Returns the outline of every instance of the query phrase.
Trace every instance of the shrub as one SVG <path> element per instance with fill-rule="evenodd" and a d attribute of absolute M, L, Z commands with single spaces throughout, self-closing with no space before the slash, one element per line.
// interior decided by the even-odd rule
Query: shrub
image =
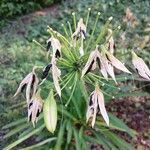
<path fill-rule="evenodd" d="M 34 66 L 32 70 L 21 82 L 15 96 L 17 95 L 26 88 L 26 98 L 28 110 L 28 120 L 32 122 L 33 126 L 32 128 L 29 123 L 26 123 L 26 118 L 14 122 L 3 127 L 4 129 L 16 127 L 3 137 L 7 138 L 19 132 L 20 132 L 18 140 L 17 140 L 3 149 L 10 149 L 16 146 L 33 135 L 37 135 L 34 138 L 37 143 L 26 148 L 27 149 L 32 149 L 41 146 L 45 149 L 53 148 L 58 149 L 89 149 L 90 143 L 96 143 L 101 145 L 105 149 L 121 149 L 130 150 L 134 149 L 131 145 L 119 137 L 117 135 L 114 131 L 118 130 L 119 131 L 126 132 L 132 137 L 134 137 L 134 132 L 130 129 L 119 119 L 112 114 L 107 112 L 105 108 L 105 102 L 108 104 L 114 97 L 127 96 L 129 93 L 124 93 L 122 89 L 116 85 L 117 83 L 128 79 L 132 79 L 132 76 L 126 74 L 120 75 L 114 75 L 114 67 L 126 73 L 132 74 L 113 54 L 115 46 L 113 36 L 120 27 L 115 27 L 113 32 L 109 27 L 112 17 L 109 18 L 99 32 L 95 35 L 95 30 L 100 13 L 97 14 L 95 23 L 93 23 L 93 28 L 90 34 L 87 32 L 90 9 L 85 20 L 81 19 L 76 24 L 76 16 L 73 12 L 73 19 L 74 23 L 72 28 L 70 22 L 67 22 L 68 29 L 63 23 L 62 27 L 64 30 L 65 36 L 64 36 L 48 26 L 48 31 L 52 37 L 47 40 L 47 49 L 48 51 L 46 55 L 47 60 L 47 64 L 43 69 L 43 66 Z M 150 75 L 149 70 L 145 63 L 133 52 L 133 64 L 136 68 L 141 76 L 149 80 Z M 136 65 L 140 62 L 142 64 L 143 70 Z M 40 46 L 44 48 L 41 44 L 35 41 Z M 21 105 L 25 106 L 26 102 Z M 109 74 L 111 78 L 107 78 Z M 50 50 L 52 46 L 52 52 Z M 42 106 L 43 108 L 43 114 L 42 111 Z M 100 111 L 101 117 L 99 114 Z"/>
<path fill-rule="evenodd" d="M 9 17 L 12 17 L 18 15 L 25 14 L 38 9 L 49 5 L 55 2 L 54 1 L 54 0 L 28 0 L 29 1 L 23 0 L 12 0 L 14 1 L 8 0 L 1 0 L 0 3 L 0 15 L 1 19 L 5 19 Z"/>

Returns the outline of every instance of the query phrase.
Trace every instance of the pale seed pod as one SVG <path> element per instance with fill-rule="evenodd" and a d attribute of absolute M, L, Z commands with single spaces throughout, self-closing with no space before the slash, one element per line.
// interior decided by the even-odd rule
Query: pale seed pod
<path fill-rule="evenodd" d="M 54 133 L 55 129 L 56 129 L 57 121 L 57 105 L 55 99 L 54 100 L 53 90 L 51 90 L 48 97 L 47 98 L 44 103 L 43 112 L 44 116 L 44 120 L 45 124 L 46 127 L 49 132 Z"/>

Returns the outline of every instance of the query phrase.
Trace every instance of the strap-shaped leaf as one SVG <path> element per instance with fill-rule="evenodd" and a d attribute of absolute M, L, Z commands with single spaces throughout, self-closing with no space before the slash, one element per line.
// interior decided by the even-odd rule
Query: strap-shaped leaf
<path fill-rule="evenodd" d="M 15 147 L 16 146 L 30 137 L 43 129 L 45 125 L 44 124 L 42 125 L 38 128 L 34 130 L 25 136 L 21 138 L 9 145 L 2 150 L 9 150 Z"/>

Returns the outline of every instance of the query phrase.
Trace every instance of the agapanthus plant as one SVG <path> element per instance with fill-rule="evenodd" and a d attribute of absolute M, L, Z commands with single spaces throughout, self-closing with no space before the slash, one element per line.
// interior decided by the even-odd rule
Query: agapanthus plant
<path fill-rule="evenodd" d="M 45 48 L 45 53 L 47 60 L 47 65 L 43 66 L 33 66 L 32 72 L 27 75 L 21 82 L 14 96 L 16 96 L 25 89 L 26 91 L 26 101 L 29 121 L 33 123 L 34 128 L 27 128 L 23 128 L 22 138 L 11 144 L 4 149 L 10 149 L 16 146 L 23 141 L 35 134 L 39 136 L 43 134 L 38 143 L 29 147 L 31 149 L 40 146 L 47 148 L 64 149 L 89 149 L 92 143 L 96 143 L 101 145 L 103 149 L 134 149 L 131 145 L 118 137 L 113 131 L 118 130 L 123 132 L 127 132 L 130 136 L 133 136 L 133 132 L 123 122 L 107 111 L 105 99 L 111 99 L 117 96 L 119 88 L 117 83 L 121 81 L 117 79 L 116 70 L 121 70 L 120 74 L 131 75 L 131 73 L 120 59 L 114 56 L 115 46 L 115 40 L 113 36 L 120 27 L 117 27 L 113 30 L 109 28 L 111 23 L 112 17 L 108 19 L 97 36 L 94 35 L 100 14 L 99 11 L 91 33 L 88 32 L 88 23 L 90 12 L 90 8 L 89 10 L 86 19 L 80 18 L 78 24 L 76 20 L 76 14 L 73 12 L 73 27 L 72 29 L 71 24 L 68 20 L 67 25 L 62 24 L 63 31 L 66 35 L 63 35 L 54 29 L 48 26 L 47 30 L 50 35 L 47 41 L 47 48 Z M 133 51 L 133 64 L 143 78 L 150 79 L 150 71 L 142 59 L 138 57 Z M 17 124 L 18 126 L 22 123 L 25 123 L 29 127 L 30 123 L 25 122 L 25 118 L 22 122 Z M 42 98 L 42 93 L 48 95 L 46 99 Z M 43 74 L 39 78 L 39 70 Z M 108 93 L 108 88 L 111 93 Z M 38 45 L 42 45 L 39 42 Z"/>

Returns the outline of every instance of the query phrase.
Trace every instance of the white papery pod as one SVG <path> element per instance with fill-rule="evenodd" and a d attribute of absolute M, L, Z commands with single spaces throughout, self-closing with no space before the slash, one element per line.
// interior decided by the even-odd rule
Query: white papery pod
<path fill-rule="evenodd" d="M 143 59 L 139 57 L 135 54 L 136 53 L 132 51 L 132 62 L 134 66 L 137 70 L 140 76 L 148 80 L 150 80 L 150 70 L 143 60 Z"/>
<path fill-rule="evenodd" d="M 112 30 L 110 29 L 108 29 L 108 35 L 109 33 L 108 38 L 109 38 L 108 43 L 108 49 L 112 55 L 114 53 L 115 45 L 115 44 L 112 34 Z"/>
<path fill-rule="evenodd" d="M 91 93 L 89 102 L 86 115 L 86 121 L 88 122 L 91 117 L 92 121 L 91 124 L 93 128 L 96 120 L 96 115 L 100 108 L 100 110 L 101 114 L 105 121 L 108 126 L 109 126 L 109 117 L 108 117 L 106 109 L 105 110 L 104 98 L 103 94 L 99 88 L 97 84 L 95 90 Z"/>
<path fill-rule="evenodd" d="M 43 111 L 44 119 L 45 124 L 47 129 L 48 129 L 49 132 L 54 133 L 55 130 L 57 125 L 57 105 L 55 99 L 54 100 L 53 90 L 51 90 L 48 97 L 47 98 L 44 103 Z"/>
<path fill-rule="evenodd" d="M 117 84 L 115 77 L 114 70 L 114 69 L 112 65 L 110 63 L 108 59 L 107 61 L 106 55 L 102 53 L 101 54 L 101 60 L 100 58 L 101 62 L 101 72 L 105 79 L 108 80 L 108 73 L 112 78 Z"/>
<path fill-rule="evenodd" d="M 55 88 L 59 96 L 61 97 L 61 91 L 59 83 L 59 81 L 61 73 L 60 69 L 58 69 L 58 67 L 56 65 L 56 61 L 55 57 L 53 57 L 51 62 L 52 64 L 52 76 Z"/>
<path fill-rule="evenodd" d="M 96 67 L 96 61 L 98 57 L 100 60 L 99 56 L 100 58 L 99 50 L 98 52 L 97 47 L 95 50 L 90 53 L 88 60 L 85 66 L 82 71 L 82 76 L 80 77 L 82 77 L 86 74 L 91 70 L 94 70 Z"/>
<path fill-rule="evenodd" d="M 33 71 L 30 73 L 23 79 L 19 85 L 19 86 L 15 94 L 14 93 L 14 98 L 16 96 L 21 92 L 22 92 L 25 87 L 26 87 L 26 99 L 28 104 L 31 99 L 32 95 L 34 95 L 36 92 L 39 81 L 34 71 L 34 68 Z"/>
<path fill-rule="evenodd" d="M 56 59 L 57 58 L 61 56 L 61 45 L 58 39 L 57 39 L 52 36 L 52 37 L 47 40 L 48 47 L 47 48 L 48 50 L 50 47 L 51 45 L 53 50 L 53 55 Z"/>
<path fill-rule="evenodd" d="M 81 37 L 83 39 L 85 39 L 86 29 L 86 27 L 84 23 L 83 24 L 83 20 L 84 19 L 80 18 L 79 22 L 78 22 L 76 30 L 73 34 L 72 37 L 77 39 Z"/>
<path fill-rule="evenodd" d="M 132 74 L 124 65 L 122 62 L 121 62 L 109 52 L 107 50 L 106 54 L 109 60 L 114 67 L 122 71 L 127 73 Z"/>
<path fill-rule="evenodd" d="M 19 85 L 19 86 L 15 94 L 14 93 L 14 97 L 18 95 L 29 82 L 32 78 L 33 74 L 33 72 L 30 73 L 23 79 Z"/>
<path fill-rule="evenodd" d="M 104 98 L 103 94 L 97 85 L 96 89 L 97 95 L 97 99 L 101 114 L 103 117 L 107 125 L 109 126 L 109 119 L 105 106 Z"/>
<path fill-rule="evenodd" d="M 39 114 L 41 113 L 43 105 L 43 101 L 40 96 L 39 93 L 36 93 L 36 95 L 35 93 L 29 103 L 28 108 L 28 120 L 29 122 L 30 120 L 35 128 L 35 123 L 37 123 Z"/>
<path fill-rule="evenodd" d="M 34 71 L 33 72 L 32 77 L 30 78 L 26 88 L 26 97 L 27 103 L 29 103 L 31 99 L 32 95 L 34 95 L 36 92 L 39 81 Z"/>

